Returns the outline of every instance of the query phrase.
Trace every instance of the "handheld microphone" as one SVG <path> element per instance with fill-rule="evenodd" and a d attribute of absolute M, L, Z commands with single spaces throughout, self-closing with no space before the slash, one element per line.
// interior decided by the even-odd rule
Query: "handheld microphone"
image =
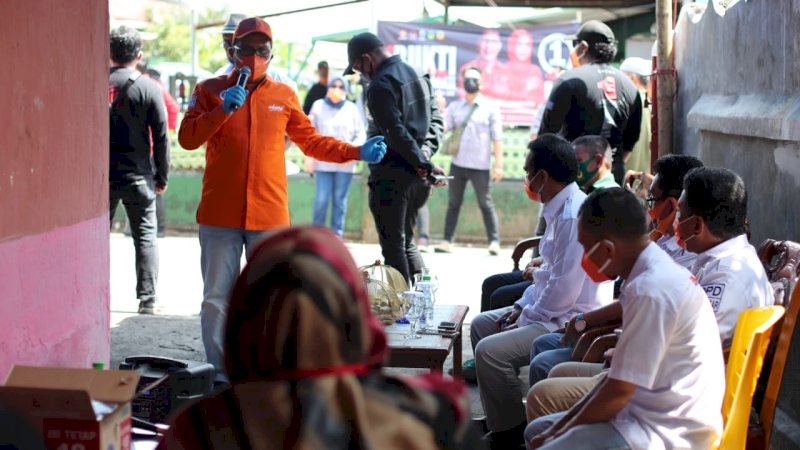
<path fill-rule="evenodd" d="M 248 66 L 244 66 L 240 68 L 239 69 L 239 75 L 237 83 L 237 85 L 243 88 L 245 87 L 248 80 L 251 74 L 251 70 Z"/>
<path fill-rule="evenodd" d="M 242 66 L 244 67 L 239 68 L 239 76 L 237 82 L 237 86 L 245 88 L 248 80 L 252 72 L 250 68 L 246 66 Z M 233 107 L 233 112 L 238 111 L 238 106 Z"/>

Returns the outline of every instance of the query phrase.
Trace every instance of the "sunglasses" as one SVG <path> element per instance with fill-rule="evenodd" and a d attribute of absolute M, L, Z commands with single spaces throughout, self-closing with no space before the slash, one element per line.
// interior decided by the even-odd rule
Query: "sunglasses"
<path fill-rule="evenodd" d="M 265 46 L 257 48 L 246 47 L 240 46 L 233 46 L 234 51 L 241 56 L 249 56 L 256 55 L 265 58 L 269 59 L 271 56 L 271 50 Z"/>

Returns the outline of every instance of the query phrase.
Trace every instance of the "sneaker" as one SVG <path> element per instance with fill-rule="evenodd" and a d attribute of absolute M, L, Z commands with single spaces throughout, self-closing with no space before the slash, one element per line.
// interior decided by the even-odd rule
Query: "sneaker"
<path fill-rule="evenodd" d="M 498 241 L 492 241 L 489 246 L 488 249 L 489 254 L 494 256 L 499 255 L 500 251 L 500 245 Z"/>
<path fill-rule="evenodd" d="M 477 376 L 475 364 L 475 359 L 469 359 L 462 364 L 462 377 L 465 382 L 473 383 L 477 382 Z M 452 376 L 454 372 L 452 368 L 447 371 Z"/>
<path fill-rule="evenodd" d="M 452 244 L 448 241 L 444 241 L 434 247 L 434 251 L 437 253 L 452 253 Z"/>
<path fill-rule="evenodd" d="M 155 300 L 148 300 L 146 301 L 139 301 L 138 314 L 147 315 L 151 315 L 155 314 Z"/>
<path fill-rule="evenodd" d="M 419 240 L 418 238 L 417 246 L 420 252 L 426 253 L 429 252 L 428 241 L 424 238 L 420 238 Z"/>

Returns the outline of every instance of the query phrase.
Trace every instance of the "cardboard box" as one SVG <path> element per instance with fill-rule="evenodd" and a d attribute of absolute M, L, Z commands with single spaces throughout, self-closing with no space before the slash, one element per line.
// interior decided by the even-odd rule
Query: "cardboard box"
<path fill-rule="evenodd" d="M 131 400 L 135 394 L 140 375 L 135 371 L 55 368 L 14 366 L 8 374 L 4 386 L 0 386 L 0 403 L 17 410 L 27 418 L 35 429 L 41 430 L 48 450 L 131 450 Z M 103 407 L 92 401 L 109 406 L 107 413 L 98 415 L 94 407 Z"/>

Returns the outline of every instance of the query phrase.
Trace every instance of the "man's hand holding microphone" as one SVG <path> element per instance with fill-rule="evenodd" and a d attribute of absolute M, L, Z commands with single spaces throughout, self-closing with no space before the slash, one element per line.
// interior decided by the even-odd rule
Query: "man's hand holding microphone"
<path fill-rule="evenodd" d="M 247 82 L 252 72 L 250 68 L 245 66 L 238 69 L 239 71 L 239 77 L 236 85 L 224 91 L 222 108 L 226 115 L 230 115 L 243 105 L 249 92 L 245 88 Z"/>

